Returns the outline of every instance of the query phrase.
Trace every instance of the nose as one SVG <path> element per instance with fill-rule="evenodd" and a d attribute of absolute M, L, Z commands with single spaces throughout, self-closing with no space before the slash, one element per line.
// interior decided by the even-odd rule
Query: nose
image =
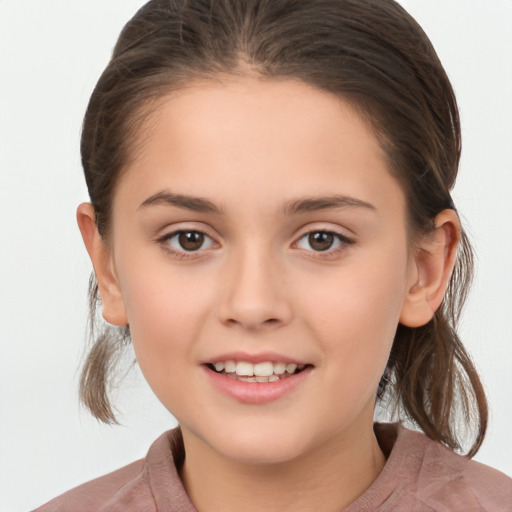
<path fill-rule="evenodd" d="M 238 326 L 251 331 L 274 329 L 289 323 L 292 317 L 292 310 L 288 295 L 287 276 L 277 258 L 261 247 L 257 248 L 253 246 L 242 249 L 227 262 L 224 277 L 224 291 L 219 308 L 220 321 L 229 326 Z"/>

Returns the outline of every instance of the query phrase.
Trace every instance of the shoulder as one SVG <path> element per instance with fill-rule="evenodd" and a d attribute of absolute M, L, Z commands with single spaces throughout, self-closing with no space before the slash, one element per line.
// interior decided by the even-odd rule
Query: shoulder
<path fill-rule="evenodd" d="M 83 484 L 52 500 L 33 512 L 120 512 L 152 512 L 160 509 L 158 501 L 159 490 L 165 486 L 168 490 L 174 486 L 180 495 L 180 483 L 174 463 L 173 445 L 178 437 L 176 429 L 161 435 L 151 446 L 146 457 L 108 474 Z M 170 500 L 176 494 L 171 492 Z"/>
<path fill-rule="evenodd" d="M 490 467 L 453 452 L 439 443 L 428 438 L 422 434 L 398 426 L 398 434 L 396 444 L 396 450 L 402 454 L 404 462 L 403 467 L 407 468 L 409 459 L 410 468 L 409 475 L 414 478 L 407 478 L 409 487 L 414 487 L 418 501 L 436 511 L 495 512 L 512 512 L 512 479 L 503 473 Z"/>
<path fill-rule="evenodd" d="M 134 488 L 138 490 L 137 493 L 141 499 L 146 494 L 143 489 L 147 487 L 145 475 L 145 461 L 142 459 L 110 473 L 85 483 L 76 487 L 38 508 L 35 512 L 87 512 L 103 510 L 105 507 L 108 511 L 107 505 L 112 502 L 119 501 L 122 497 L 128 493 L 133 494 Z"/>

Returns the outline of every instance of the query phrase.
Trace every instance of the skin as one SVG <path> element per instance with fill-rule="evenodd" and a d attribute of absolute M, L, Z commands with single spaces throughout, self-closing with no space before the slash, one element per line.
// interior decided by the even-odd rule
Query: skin
<path fill-rule="evenodd" d="M 80 205 L 77 219 L 99 282 L 105 320 L 115 325 L 129 325 L 138 362 L 153 391 L 181 424 L 187 455 L 181 478 L 198 511 L 338 511 L 362 494 L 377 477 L 386 461 L 372 430 L 376 390 L 390 351 L 398 322 L 414 327 L 428 322 L 441 302 L 454 261 L 460 230 L 456 214 L 449 209 L 435 217 L 436 230 L 416 241 L 412 250 L 406 226 L 406 202 L 401 186 L 389 172 L 387 160 L 370 128 L 344 101 L 295 80 L 265 81 L 252 77 L 225 78 L 215 82 L 196 82 L 166 98 L 149 120 L 141 150 L 129 164 L 114 193 L 112 235 L 106 242 L 97 234 L 91 204 Z M 312 365 L 312 371 L 292 391 L 276 401 L 259 405 L 243 403 L 217 390 L 206 376 L 203 363 L 233 350 L 252 355 L 270 351 Z M 287 214 L 282 212 L 285 203 L 307 197 L 323 197 L 337 194 L 366 203 Z M 223 212 L 197 212 L 164 202 L 141 206 L 149 198 L 163 192 L 206 198 Z M 176 257 L 186 252 L 172 234 L 179 230 L 205 232 L 204 244 L 185 258 Z M 321 251 L 308 240 L 309 232 L 333 232 L 340 235 L 327 250 Z"/>

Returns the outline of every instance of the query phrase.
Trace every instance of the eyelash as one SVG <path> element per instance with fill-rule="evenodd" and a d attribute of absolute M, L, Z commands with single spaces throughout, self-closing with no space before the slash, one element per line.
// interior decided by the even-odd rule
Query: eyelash
<path fill-rule="evenodd" d="M 211 240 L 213 238 L 203 231 L 195 229 L 180 229 L 182 230 L 177 230 L 163 236 L 156 240 L 160 243 L 164 250 L 170 254 L 173 257 L 180 260 L 192 258 L 196 258 L 198 253 L 202 251 L 199 250 L 193 251 L 179 251 L 172 249 L 169 243 L 174 237 L 183 233 L 194 233 L 203 235 Z M 207 252 L 211 252 L 209 249 Z"/>
<path fill-rule="evenodd" d="M 307 251 L 314 253 L 316 258 L 325 259 L 333 259 L 340 253 L 345 250 L 347 246 L 352 245 L 355 241 L 340 233 L 334 231 L 317 229 L 309 231 L 303 234 L 294 245 L 297 245 L 299 242 L 312 234 L 322 234 L 333 235 L 340 245 L 334 249 L 328 249 L 324 251 L 314 251 L 316 250 Z M 187 250 L 179 251 L 171 248 L 169 242 L 178 235 L 185 233 L 193 233 L 203 235 L 212 240 L 210 236 L 203 231 L 194 229 L 180 229 L 172 232 L 161 237 L 157 240 L 166 252 L 170 253 L 172 257 L 180 260 L 184 259 L 197 258 L 197 254 L 206 250 L 185 251 Z M 211 252 L 211 249 L 206 249 L 207 253 Z"/>

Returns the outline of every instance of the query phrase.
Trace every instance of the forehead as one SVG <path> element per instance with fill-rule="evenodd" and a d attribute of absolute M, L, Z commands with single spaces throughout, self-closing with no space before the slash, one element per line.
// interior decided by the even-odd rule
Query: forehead
<path fill-rule="evenodd" d="M 196 81 L 162 99 L 142 128 L 140 150 L 128 166 L 117 191 L 128 191 L 142 201 L 162 188 L 185 194 L 213 197 L 218 202 L 242 202 L 248 208 L 253 200 L 266 199 L 267 207 L 273 207 L 284 198 L 312 194 L 328 195 L 334 193 L 358 196 L 378 196 L 384 185 L 397 188 L 398 184 L 388 171 L 387 158 L 370 126 L 345 100 L 295 79 L 279 80 L 265 80 L 252 77 L 230 77 L 217 81 Z M 395 189 L 395 198 L 401 202 L 400 192 Z"/>

